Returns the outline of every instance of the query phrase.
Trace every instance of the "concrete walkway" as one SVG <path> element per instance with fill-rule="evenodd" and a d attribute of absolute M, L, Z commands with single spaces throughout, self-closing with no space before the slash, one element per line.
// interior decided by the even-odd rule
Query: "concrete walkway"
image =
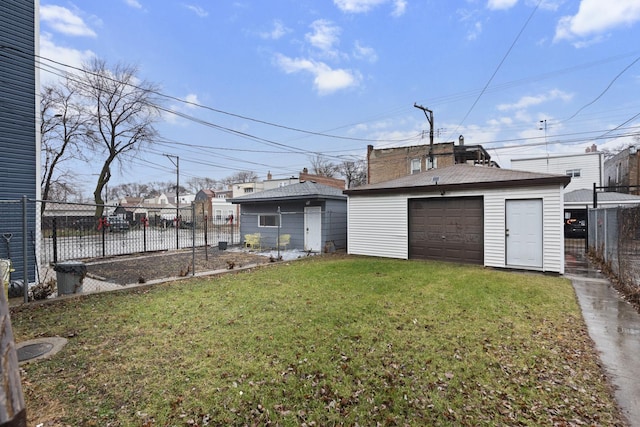
<path fill-rule="evenodd" d="M 594 342 L 605 370 L 615 388 L 615 397 L 630 425 L 640 427 L 640 359 L 640 314 L 622 298 L 608 280 L 591 265 L 585 255 L 580 253 L 566 253 L 565 276 L 571 280 L 576 293 L 589 334 Z"/>

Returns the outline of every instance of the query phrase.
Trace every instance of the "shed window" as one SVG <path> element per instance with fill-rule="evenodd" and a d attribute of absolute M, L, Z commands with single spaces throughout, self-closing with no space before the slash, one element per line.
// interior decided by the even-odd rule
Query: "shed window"
<path fill-rule="evenodd" d="M 259 227 L 277 227 L 280 225 L 279 222 L 279 216 L 277 215 L 259 215 Z"/>
<path fill-rule="evenodd" d="M 581 169 L 570 169 L 565 171 L 567 176 L 576 177 L 580 177 L 581 175 Z"/>
<path fill-rule="evenodd" d="M 247 188 L 244 188 L 244 193 L 253 193 L 253 188 L 249 187 L 245 187 Z"/>
<path fill-rule="evenodd" d="M 418 157 L 417 159 L 412 159 L 411 162 L 411 174 L 420 173 L 421 171 L 421 161 Z"/>

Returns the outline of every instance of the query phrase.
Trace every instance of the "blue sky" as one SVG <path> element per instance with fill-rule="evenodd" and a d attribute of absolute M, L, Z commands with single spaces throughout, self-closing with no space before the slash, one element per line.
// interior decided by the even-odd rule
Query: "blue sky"
<path fill-rule="evenodd" d="M 176 170 L 164 153 L 180 156 L 181 180 L 196 176 L 220 179 L 242 170 L 253 170 L 264 180 L 269 170 L 276 178 L 296 175 L 316 152 L 334 162 L 365 157 L 368 143 L 378 148 L 428 143 L 428 124 L 423 112 L 413 107 L 415 103 L 433 110 L 437 142 L 455 141 L 463 134 L 466 144 L 482 144 L 502 167 L 510 167 L 510 159 L 562 153 L 581 153 L 592 144 L 611 149 L 632 141 L 640 126 L 640 0 L 450 0 L 246 0 L 224 1 L 118 0 L 82 2 L 40 0 L 40 54 L 45 65 L 49 59 L 77 67 L 92 56 L 138 66 L 141 78 L 160 84 L 162 93 L 178 99 L 168 100 L 164 106 L 201 122 L 165 113 L 157 126 L 162 139 L 122 170 L 114 170 L 111 185 L 126 182 L 171 181 Z M 546 120 L 546 130 L 540 130 L 540 121 Z"/>

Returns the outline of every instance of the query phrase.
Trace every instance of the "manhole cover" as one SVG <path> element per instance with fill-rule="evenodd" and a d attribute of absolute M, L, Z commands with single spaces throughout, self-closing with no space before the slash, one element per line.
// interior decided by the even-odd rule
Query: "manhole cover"
<path fill-rule="evenodd" d="M 17 353 L 18 361 L 20 362 L 32 359 L 43 355 L 52 350 L 54 346 L 50 343 L 45 342 L 43 343 L 39 343 L 29 344 L 17 349 Z"/>

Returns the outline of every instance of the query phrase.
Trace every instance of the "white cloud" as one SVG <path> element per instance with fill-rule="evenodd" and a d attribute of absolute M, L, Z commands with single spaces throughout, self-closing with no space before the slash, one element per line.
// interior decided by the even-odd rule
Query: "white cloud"
<path fill-rule="evenodd" d="M 359 41 L 355 41 L 354 50 L 353 54 L 355 58 L 365 60 L 371 63 L 377 62 L 378 56 L 373 48 L 361 45 Z"/>
<path fill-rule="evenodd" d="M 200 105 L 201 104 L 198 98 L 197 94 L 189 94 L 183 99 L 189 104 L 186 104 L 188 108 L 197 108 L 197 106 L 192 104 L 196 104 Z"/>
<path fill-rule="evenodd" d="M 398 17 L 404 14 L 406 10 L 407 2 L 404 0 L 395 0 L 394 3 L 394 10 L 391 15 Z"/>
<path fill-rule="evenodd" d="M 82 51 L 75 49 L 59 46 L 54 43 L 51 34 L 45 32 L 41 32 L 40 37 L 40 54 L 42 58 L 41 77 L 43 83 L 47 83 L 48 81 L 57 80 L 59 76 L 48 73 L 46 65 L 52 65 L 58 68 L 57 64 L 51 64 L 47 59 L 54 60 L 58 62 L 78 68 L 81 68 L 83 64 L 87 62 L 92 58 L 96 56 L 95 53 L 89 50 Z"/>
<path fill-rule="evenodd" d="M 618 0 L 609 2 L 605 2 L 600 0 L 582 0 L 576 15 L 562 17 L 559 21 L 556 28 L 555 41 L 562 40 L 573 40 L 577 38 L 596 37 L 607 31 L 620 27 L 627 27 L 631 26 L 640 20 L 640 2 L 637 0 Z"/>
<path fill-rule="evenodd" d="M 193 5 L 185 5 L 186 8 L 192 11 L 197 15 L 202 18 L 206 17 L 210 14 L 206 10 L 199 6 Z"/>
<path fill-rule="evenodd" d="M 141 9 L 142 9 L 142 5 L 136 0 L 124 0 L 127 5 L 134 8 Z"/>
<path fill-rule="evenodd" d="M 64 7 L 53 5 L 44 5 L 40 7 L 40 20 L 58 32 L 68 35 L 75 36 L 97 37 L 96 33 L 86 24 L 82 18 L 70 10 Z"/>
<path fill-rule="evenodd" d="M 569 94 L 558 89 L 554 89 L 547 93 L 534 96 L 525 96 L 519 99 L 516 103 L 510 104 L 501 104 L 497 106 L 497 109 L 501 111 L 524 110 L 532 106 L 539 105 L 546 102 L 557 100 L 568 101 L 572 99 L 573 95 Z"/>
<path fill-rule="evenodd" d="M 510 9 L 518 3 L 518 0 L 489 0 L 487 3 L 487 9 L 496 10 L 505 10 Z"/>
<path fill-rule="evenodd" d="M 310 26 L 314 31 L 305 35 L 305 39 L 313 46 L 325 53 L 330 55 L 335 56 L 334 46 L 339 43 L 339 36 L 341 31 L 340 27 L 336 26 L 330 21 L 320 19 L 313 22 Z"/>
<path fill-rule="evenodd" d="M 289 74 L 301 72 L 308 72 L 314 76 L 314 86 L 317 92 L 321 95 L 331 94 L 339 90 L 347 89 L 358 85 L 361 79 L 359 73 L 350 70 L 340 69 L 333 69 L 324 63 L 307 59 L 290 58 L 278 53 L 275 58 L 275 62 L 285 73 Z"/>
<path fill-rule="evenodd" d="M 482 32 L 482 23 L 478 20 L 468 32 L 467 35 L 467 40 L 472 41 L 477 39 L 478 37 Z"/>
<path fill-rule="evenodd" d="M 284 26 L 282 22 L 278 20 L 274 20 L 273 25 L 273 29 L 268 32 L 264 32 L 260 33 L 260 37 L 267 39 L 271 39 L 275 40 L 279 39 L 288 33 L 290 33 L 292 30 Z"/>
<path fill-rule="evenodd" d="M 380 5 L 387 3 L 392 3 L 394 7 L 392 14 L 394 16 L 400 16 L 405 13 L 407 4 L 406 0 L 334 0 L 334 4 L 342 11 L 346 13 L 365 13 Z"/>
<path fill-rule="evenodd" d="M 488 9 L 493 10 L 504 10 L 509 9 L 516 5 L 517 1 L 519 0 L 488 0 L 487 7 Z"/>

